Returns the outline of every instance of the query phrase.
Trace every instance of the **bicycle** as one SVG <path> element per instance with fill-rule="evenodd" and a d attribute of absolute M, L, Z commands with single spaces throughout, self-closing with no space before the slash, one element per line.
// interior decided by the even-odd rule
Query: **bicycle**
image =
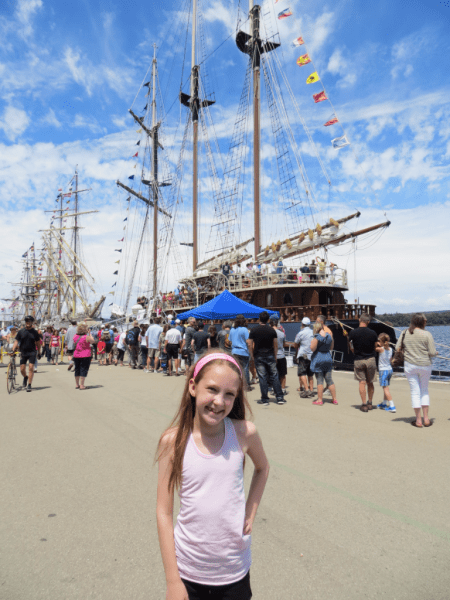
<path fill-rule="evenodd" d="M 7 371 L 7 390 L 9 395 L 15 389 L 19 387 L 16 382 L 17 370 L 16 362 L 15 361 L 15 357 L 17 353 L 10 353 L 10 360 Z"/>

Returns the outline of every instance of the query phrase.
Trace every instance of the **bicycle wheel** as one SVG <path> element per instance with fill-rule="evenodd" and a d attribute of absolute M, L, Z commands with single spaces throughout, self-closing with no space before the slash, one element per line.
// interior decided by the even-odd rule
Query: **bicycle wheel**
<path fill-rule="evenodd" d="M 9 395 L 15 388 L 16 386 L 16 368 L 15 364 L 11 362 L 8 366 L 7 373 L 7 389 Z"/>

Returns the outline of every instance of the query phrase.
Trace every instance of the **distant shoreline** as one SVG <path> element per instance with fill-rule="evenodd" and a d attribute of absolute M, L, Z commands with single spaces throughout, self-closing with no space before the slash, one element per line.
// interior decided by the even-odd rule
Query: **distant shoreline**
<path fill-rule="evenodd" d="M 386 323 L 389 323 L 397 327 L 406 327 L 410 324 L 411 316 L 416 313 L 394 313 L 376 314 L 376 318 Z M 450 325 L 450 310 L 446 311 L 423 311 L 427 318 L 427 326 L 443 326 Z"/>

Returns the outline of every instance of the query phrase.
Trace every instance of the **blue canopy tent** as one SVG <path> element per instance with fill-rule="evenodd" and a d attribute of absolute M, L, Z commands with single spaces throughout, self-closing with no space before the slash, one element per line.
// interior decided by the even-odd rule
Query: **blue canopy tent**
<path fill-rule="evenodd" d="M 197 319 L 210 320 L 218 319 L 222 320 L 227 319 L 233 319 L 240 314 L 247 318 L 258 318 L 261 312 L 266 310 L 239 299 L 227 290 L 225 290 L 219 295 L 211 300 L 200 306 L 184 313 L 176 315 L 181 320 L 185 320 L 192 316 Z M 268 313 L 279 318 L 279 312 L 267 310 Z"/>

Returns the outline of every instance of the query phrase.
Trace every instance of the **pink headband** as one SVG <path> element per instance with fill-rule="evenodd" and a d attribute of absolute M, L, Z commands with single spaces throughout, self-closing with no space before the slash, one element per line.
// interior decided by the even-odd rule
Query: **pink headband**
<path fill-rule="evenodd" d="M 241 368 L 237 361 L 231 356 L 225 353 L 213 353 L 207 355 L 202 358 L 196 363 L 193 375 L 193 379 L 195 379 L 201 369 L 207 364 L 213 360 L 225 360 L 230 362 L 237 366 L 240 374 L 242 378 Z"/>

